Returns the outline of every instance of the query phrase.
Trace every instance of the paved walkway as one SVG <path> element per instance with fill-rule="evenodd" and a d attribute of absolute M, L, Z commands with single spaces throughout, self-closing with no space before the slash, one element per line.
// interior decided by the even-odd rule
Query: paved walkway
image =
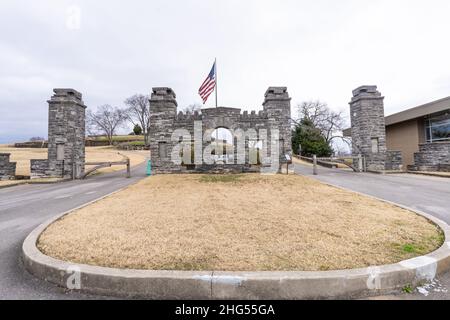
<path fill-rule="evenodd" d="M 323 182 L 373 196 L 406 206 L 432 215 L 450 224 L 450 178 L 445 178 L 406 174 L 381 175 L 366 173 L 354 173 L 353 171 L 341 169 L 330 169 L 319 167 L 317 176 L 313 175 L 311 166 L 295 164 L 295 173 L 313 178 Z M 450 291 L 450 272 L 439 279 L 435 285 L 425 290 L 431 293 L 427 296 L 417 293 L 410 295 L 391 296 L 387 298 L 402 299 L 446 299 L 450 300 L 450 293 L 444 291 Z"/>

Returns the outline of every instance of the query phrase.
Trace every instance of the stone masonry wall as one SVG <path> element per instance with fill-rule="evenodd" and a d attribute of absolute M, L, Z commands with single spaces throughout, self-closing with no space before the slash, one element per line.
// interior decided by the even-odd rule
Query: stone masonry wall
<path fill-rule="evenodd" d="M 446 169 L 450 164 L 450 142 L 436 142 L 434 143 L 428 143 L 419 145 L 419 152 L 414 155 L 415 161 L 415 165 L 410 169 L 421 171 L 446 171 Z"/>
<path fill-rule="evenodd" d="M 386 159 L 385 170 L 403 170 L 403 159 L 401 151 L 387 151 L 386 155 Z"/>
<path fill-rule="evenodd" d="M 0 153 L 0 181 L 3 180 L 9 180 L 14 178 L 15 177 L 16 167 L 16 163 L 14 162 L 10 162 L 10 154 L 8 153 Z"/>
<path fill-rule="evenodd" d="M 210 172 L 216 173 L 221 172 L 253 172 L 257 169 L 249 163 L 249 157 L 247 151 L 245 157 L 245 164 L 213 165 L 203 163 L 202 159 L 195 161 L 196 165 L 188 166 L 178 166 L 173 163 L 171 158 L 172 150 L 179 142 L 171 142 L 174 131 L 178 129 L 184 129 L 193 140 L 195 136 L 208 137 L 207 132 L 211 133 L 218 128 L 225 128 L 233 132 L 238 129 L 245 130 L 254 129 L 258 133 L 260 129 L 267 129 L 276 128 L 280 130 L 280 153 L 288 154 L 292 156 L 291 143 L 291 131 L 290 122 L 291 115 L 290 98 L 285 87 L 271 87 L 266 92 L 263 110 L 258 113 L 254 112 L 241 112 L 241 109 L 224 107 L 203 109 L 201 114 L 197 112 L 193 114 L 176 113 L 177 109 L 176 95 L 171 88 L 153 88 L 150 104 L 150 120 L 151 124 L 149 138 L 152 157 L 152 166 L 155 173 L 182 173 L 193 172 L 197 173 Z M 202 150 L 197 150 L 202 154 L 204 149 L 212 142 L 202 138 Z M 234 160 L 238 159 L 237 148 L 235 144 L 234 149 Z M 201 128 L 194 128 L 195 121 L 201 122 Z M 281 154 L 280 161 L 284 161 L 285 157 Z M 275 146 L 268 146 L 269 152 Z"/>
<path fill-rule="evenodd" d="M 50 172 L 49 165 L 49 161 L 47 160 L 31 160 L 30 163 L 31 163 L 31 167 L 32 177 L 36 179 L 37 178 L 44 178 L 52 175 L 52 172 Z"/>

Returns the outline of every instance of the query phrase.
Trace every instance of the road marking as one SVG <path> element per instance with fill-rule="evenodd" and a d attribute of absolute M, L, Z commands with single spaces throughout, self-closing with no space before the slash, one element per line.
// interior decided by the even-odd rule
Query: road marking
<path fill-rule="evenodd" d="M 93 191 L 85 193 L 87 195 L 89 195 L 97 193 L 97 191 Z"/>
<path fill-rule="evenodd" d="M 53 199 L 57 200 L 64 199 L 72 197 L 72 195 L 64 195 L 62 196 L 56 197 Z"/>

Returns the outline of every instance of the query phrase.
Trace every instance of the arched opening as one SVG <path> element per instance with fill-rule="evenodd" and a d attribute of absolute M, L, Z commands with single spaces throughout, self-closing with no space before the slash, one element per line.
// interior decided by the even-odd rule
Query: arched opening
<path fill-rule="evenodd" d="M 230 164 L 234 163 L 234 137 L 231 131 L 226 128 L 221 127 L 214 130 L 211 135 L 211 141 L 214 147 L 213 156 L 214 162 L 217 164 Z"/>
<path fill-rule="evenodd" d="M 249 163 L 252 165 L 261 165 L 262 163 L 262 159 L 264 155 L 263 148 L 263 141 L 257 140 L 249 140 L 248 143 Z"/>

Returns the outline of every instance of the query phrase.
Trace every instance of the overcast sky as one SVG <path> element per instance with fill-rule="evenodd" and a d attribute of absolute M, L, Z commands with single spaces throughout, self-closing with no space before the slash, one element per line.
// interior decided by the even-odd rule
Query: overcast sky
<path fill-rule="evenodd" d="M 153 86 L 168 86 L 174 88 L 180 106 L 202 102 L 197 92 L 217 56 L 219 77 L 219 105 L 259 111 L 267 86 L 287 86 L 294 104 L 305 100 L 318 99 L 325 101 L 334 109 L 347 111 L 352 89 L 365 84 L 376 84 L 385 96 L 386 113 L 390 114 L 450 95 L 450 0 L 386 0 L 244 1 L 194 1 L 52 0 L 0 0 L 0 143 L 26 139 L 38 135 L 47 137 L 47 102 L 54 87 L 71 87 L 83 93 L 85 103 L 92 109 L 104 103 L 122 107 L 124 99 L 136 93 L 150 93 Z"/>

